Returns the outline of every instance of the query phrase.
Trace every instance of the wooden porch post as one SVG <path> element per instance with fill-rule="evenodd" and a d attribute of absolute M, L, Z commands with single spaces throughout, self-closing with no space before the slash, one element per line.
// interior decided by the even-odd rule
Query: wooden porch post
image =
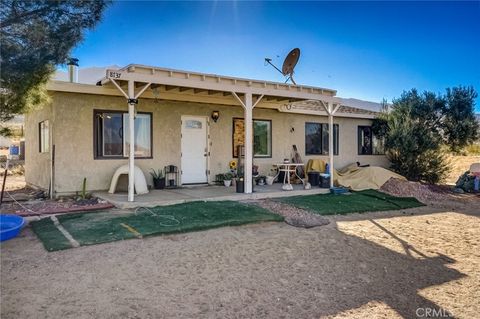
<path fill-rule="evenodd" d="M 252 187 L 253 183 L 252 169 L 253 167 L 253 108 L 261 101 L 264 96 L 263 94 L 257 97 L 255 103 L 253 103 L 253 93 L 245 93 L 243 100 L 238 96 L 236 92 L 232 91 L 232 95 L 240 102 L 244 109 L 244 126 L 245 146 L 245 150 L 244 185 L 244 193 L 252 193 L 253 191 Z"/>
<path fill-rule="evenodd" d="M 320 101 L 324 107 L 328 115 L 329 125 L 329 159 L 330 181 L 330 187 L 331 189 L 334 185 L 334 136 L 333 119 L 333 115 L 337 112 L 341 105 L 342 104 L 335 104 L 331 102 L 325 102 L 320 100 Z M 339 142 L 338 140 L 337 143 Z"/>
<path fill-rule="evenodd" d="M 134 81 L 130 80 L 128 82 L 128 116 L 129 138 L 129 148 L 128 163 L 129 167 L 128 180 L 128 202 L 134 202 L 134 182 L 135 178 L 134 173 L 135 172 L 134 167 L 135 143 L 134 139 L 135 133 L 134 129 L 135 109 L 135 104 L 137 104 L 137 100 L 135 98 L 134 85 Z"/>
<path fill-rule="evenodd" d="M 329 102 L 329 110 L 328 114 L 329 122 L 329 154 L 330 174 L 330 188 L 334 188 L 334 163 L 333 165 L 334 159 L 334 142 L 333 121 L 333 114 L 331 113 L 333 105 Z"/>
<path fill-rule="evenodd" d="M 245 157 L 244 180 L 244 193 L 252 193 L 252 184 L 253 150 L 253 110 L 252 93 L 246 93 L 245 96 L 244 114 L 245 132 Z"/>

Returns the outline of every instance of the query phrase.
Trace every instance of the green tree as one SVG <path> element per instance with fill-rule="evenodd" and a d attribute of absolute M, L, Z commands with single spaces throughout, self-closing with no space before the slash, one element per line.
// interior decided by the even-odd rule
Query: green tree
<path fill-rule="evenodd" d="M 390 111 L 382 111 L 380 115 L 372 124 L 372 129 L 376 137 L 384 137 L 386 153 L 392 164 L 392 169 L 411 180 L 436 183 L 442 180 L 448 170 L 442 146 L 446 145 L 450 150 L 457 151 L 479 138 L 479 125 L 476 120 L 474 111 L 477 94 L 472 87 L 455 87 L 447 90 L 445 95 L 437 95 L 431 92 L 420 94 L 414 89 L 403 93 L 401 97 L 393 101 Z"/>
<path fill-rule="evenodd" d="M 392 169 L 410 180 L 434 183 L 441 181 L 448 169 L 444 156 L 440 150 L 443 142 L 442 135 L 442 112 L 445 102 L 443 98 L 430 92 L 420 94 L 414 89 L 403 93 L 401 97 L 393 101 L 390 112 L 383 112 L 372 126 L 375 135 L 385 138 L 385 147 L 387 156 L 392 164 Z"/>
<path fill-rule="evenodd" d="M 100 21 L 102 13 L 110 1 L 97 0 L 93 1 L 81 0 L 69 0 L 57 1 L 41 0 L 31 1 L 1 0 L 0 23 L 0 121 L 10 120 L 15 114 L 23 113 L 32 107 L 46 101 L 47 97 L 45 86 L 49 78 L 55 70 L 55 66 L 64 63 L 67 59 L 72 48 L 82 40 L 84 31 L 92 28 Z M 0 128 L 3 133 L 5 128 Z"/>
<path fill-rule="evenodd" d="M 443 133 L 446 145 L 448 145 L 453 152 L 458 153 L 461 149 L 477 140 L 480 136 L 480 128 L 475 116 L 475 100 L 478 95 L 477 94 L 473 87 L 460 87 L 448 88 L 445 97 L 445 104 L 442 110 L 443 115 L 442 124 Z"/>

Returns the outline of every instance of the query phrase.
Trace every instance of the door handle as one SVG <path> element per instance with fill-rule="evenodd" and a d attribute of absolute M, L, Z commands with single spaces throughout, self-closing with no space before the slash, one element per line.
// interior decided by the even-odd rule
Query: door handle
<path fill-rule="evenodd" d="M 204 153 L 204 157 L 207 157 L 207 153 Z"/>

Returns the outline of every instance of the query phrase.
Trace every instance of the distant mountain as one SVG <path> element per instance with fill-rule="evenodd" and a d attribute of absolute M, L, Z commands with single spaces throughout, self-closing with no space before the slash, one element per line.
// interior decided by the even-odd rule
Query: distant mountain
<path fill-rule="evenodd" d="M 382 104 L 374 102 L 366 101 L 353 98 L 344 98 L 338 97 L 341 101 L 342 105 L 372 111 L 376 112 L 380 112 L 381 110 Z"/>
<path fill-rule="evenodd" d="M 1 124 L 4 124 L 8 126 L 14 126 L 23 125 L 24 123 L 24 115 L 15 115 L 12 119 Z"/>

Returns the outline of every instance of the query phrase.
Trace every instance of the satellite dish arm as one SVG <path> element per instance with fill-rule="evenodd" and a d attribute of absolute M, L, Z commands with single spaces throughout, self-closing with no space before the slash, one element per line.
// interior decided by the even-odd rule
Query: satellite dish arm
<path fill-rule="evenodd" d="M 283 75 L 284 75 L 282 71 L 277 67 L 273 64 L 271 63 L 271 59 L 269 58 L 265 58 L 265 62 L 271 65 L 272 66 Z"/>
<path fill-rule="evenodd" d="M 294 85 L 297 85 L 295 81 L 294 80 L 292 75 L 289 75 L 289 76 L 285 82 L 286 83 L 287 83 L 289 79 Z"/>

